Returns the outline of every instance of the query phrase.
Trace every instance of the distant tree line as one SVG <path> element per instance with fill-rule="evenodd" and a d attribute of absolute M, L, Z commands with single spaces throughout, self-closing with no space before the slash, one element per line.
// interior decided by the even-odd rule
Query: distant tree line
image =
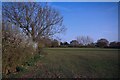
<path fill-rule="evenodd" d="M 77 37 L 76 40 L 72 40 L 68 43 L 69 42 L 62 42 L 58 40 L 54 39 L 44 38 L 41 39 L 40 42 L 41 43 L 43 47 L 64 47 L 62 48 L 67 47 L 78 47 L 83 48 L 81 47 L 86 48 L 98 48 L 96 47 L 101 48 L 120 48 L 120 42 L 115 42 L 117 41 L 110 42 L 106 39 L 102 38 L 98 40 L 96 41 L 98 42 L 93 42 L 93 39 L 88 36 L 84 37 L 86 36 L 80 36 L 82 37 Z"/>

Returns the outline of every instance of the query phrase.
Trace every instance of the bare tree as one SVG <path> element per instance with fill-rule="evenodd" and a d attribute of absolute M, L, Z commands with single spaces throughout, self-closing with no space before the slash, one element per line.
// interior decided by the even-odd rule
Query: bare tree
<path fill-rule="evenodd" d="M 85 45 L 90 44 L 94 41 L 93 40 L 91 37 L 87 36 L 78 36 L 76 39 L 79 43 L 80 44 Z"/>
<path fill-rule="evenodd" d="M 45 36 L 49 37 L 57 33 L 59 33 L 65 30 L 65 28 L 63 24 L 62 25 L 63 19 L 63 18 L 57 10 L 51 7 L 47 4 L 41 3 L 35 3 L 31 2 L 33 3 L 27 2 L 11 2 L 7 3 L 3 3 L 2 7 L 2 11 L 3 21 L 8 22 L 8 21 L 13 24 L 20 27 L 20 31 L 21 30 L 34 41 L 37 41 L 39 38 L 43 37 L 47 37 Z"/>

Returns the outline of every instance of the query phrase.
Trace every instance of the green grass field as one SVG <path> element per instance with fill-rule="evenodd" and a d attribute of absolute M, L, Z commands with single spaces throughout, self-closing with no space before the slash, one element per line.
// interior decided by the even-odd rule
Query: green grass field
<path fill-rule="evenodd" d="M 91 48 L 47 48 L 43 50 L 48 53 L 45 57 L 41 58 L 34 66 L 28 67 L 28 70 L 25 72 L 21 72 L 14 75 L 11 77 L 15 77 L 15 75 L 21 74 L 23 74 L 16 77 L 20 77 L 25 78 L 23 77 L 32 78 L 42 78 L 40 77 L 49 78 L 59 77 L 66 78 L 74 78 L 78 77 L 89 78 L 117 78 L 118 76 L 118 50 L 116 49 L 109 49 Z"/>

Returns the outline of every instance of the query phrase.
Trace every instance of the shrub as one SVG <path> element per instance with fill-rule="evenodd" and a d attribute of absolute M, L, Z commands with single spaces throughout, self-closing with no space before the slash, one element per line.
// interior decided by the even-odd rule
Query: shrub
<path fill-rule="evenodd" d="M 25 71 L 25 68 L 21 66 L 17 66 L 16 69 L 17 72 L 21 71 Z"/>
<path fill-rule="evenodd" d="M 3 33 L 2 38 L 2 60 L 3 58 L 2 71 L 3 73 L 8 74 L 14 72 L 19 71 L 17 66 L 19 66 L 23 64 L 26 60 L 32 57 L 35 52 L 35 51 L 32 44 L 28 42 L 30 41 L 28 40 L 26 40 L 25 35 L 21 33 L 17 32 L 12 31 L 14 30 L 7 29 L 9 30 L 3 30 L 2 35 Z"/>

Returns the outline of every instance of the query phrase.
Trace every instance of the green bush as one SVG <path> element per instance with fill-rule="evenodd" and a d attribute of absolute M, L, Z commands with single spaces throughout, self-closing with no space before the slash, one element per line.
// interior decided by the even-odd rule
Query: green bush
<path fill-rule="evenodd" d="M 38 54 L 35 55 L 35 56 L 31 58 L 27 61 L 25 63 L 26 66 L 33 66 L 35 62 L 36 62 L 42 57 Z"/>
<path fill-rule="evenodd" d="M 25 71 L 26 69 L 25 68 L 21 66 L 17 66 L 16 69 L 17 72 L 21 71 Z"/>

